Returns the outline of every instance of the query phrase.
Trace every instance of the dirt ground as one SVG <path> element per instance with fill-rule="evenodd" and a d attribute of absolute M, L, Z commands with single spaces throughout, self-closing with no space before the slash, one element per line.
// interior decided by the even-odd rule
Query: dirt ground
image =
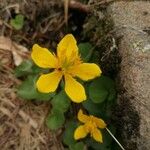
<path fill-rule="evenodd" d="M 0 5 L 0 40 L 1 38 L 0 57 L 1 61 L 0 62 L 0 141 L 1 149 L 6 150 L 29 150 L 38 149 L 42 150 L 51 149 L 61 149 L 61 144 L 59 140 L 60 131 L 53 133 L 49 131 L 45 125 L 45 117 L 50 109 L 50 105 L 47 103 L 36 103 L 20 99 L 16 94 L 16 87 L 22 82 L 14 76 L 13 71 L 16 65 L 16 61 L 21 59 L 21 61 L 29 57 L 30 57 L 30 50 L 34 42 L 45 45 L 48 47 L 52 46 L 55 47 L 58 40 L 65 34 L 63 30 L 64 23 L 63 3 L 59 1 L 43 1 L 33 0 L 35 1 L 28 0 L 24 0 L 20 1 L 14 0 L 9 1 L 1 0 Z M 16 17 L 14 16 L 19 13 L 23 14 L 25 17 L 25 23 L 23 29 L 18 31 L 14 30 L 10 24 L 10 19 Z M 12 48 L 14 46 L 14 42 L 21 45 L 21 49 Z M 23 47 L 26 51 L 21 51 Z M 17 53 L 15 58 L 14 53 Z"/>

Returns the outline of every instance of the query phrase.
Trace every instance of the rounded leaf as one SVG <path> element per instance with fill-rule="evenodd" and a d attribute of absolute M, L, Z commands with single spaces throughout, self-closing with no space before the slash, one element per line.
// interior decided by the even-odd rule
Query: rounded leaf
<path fill-rule="evenodd" d="M 27 61 L 23 61 L 19 66 L 15 68 L 15 72 L 14 72 L 16 77 L 20 77 L 28 74 L 32 72 L 32 68 L 33 64 L 30 60 L 25 60 Z"/>
<path fill-rule="evenodd" d="M 91 99 L 94 103 L 102 103 L 105 99 L 106 101 L 107 95 L 108 97 L 108 92 L 103 85 L 100 85 L 102 84 L 96 81 L 98 80 L 94 81 L 93 81 L 89 87 L 89 95 Z"/>
<path fill-rule="evenodd" d="M 62 112 L 66 112 L 68 109 L 70 105 L 70 99 L 69 98 L 64 91 L 59 92 L 54 98 L 53 98 L 51 102 L 54 109 L 56 109 Z"/>
<path fill-rule="evenodd" d="M 84 150 L 84 143 L 83 142 L 79 142 L 75 144 L 70 146 L 69 147 L 70 150 Z"/>
<path fill-rule="evenodd" d="M 50 113 L 52 114 L 49 114 L 46 120 L 46 123 L 49 129 L 50 127 L 51 130 L 55 130 L 61 127 L 62 127 L 63 123 L 64 125 L 65 119 L 64 114 L 62 112 L 58 110 L 54 110 Z"/>
<path fill-rule="evenodd" d="M 68 122 L 65 128 L 65 130 L 63 136 L 63 143 L 69 146 L 69 145 L 73 145 L 77 142 L 76 141 L 74 138 L 74 132 L 77 127 L 77 123 L 75 121 L 72 121 Z"/>
<path fill-rule="evenodd" d="M 101 103 L 105 101 L 106 100 L 110 101 L 115 99 L 116 95 L 115 86 L 114 81 L 109 78 L 105 76 L 102 76 L 96 79 L 90 84 L 89 89 L 89 95 L 91 99 L 94 103 Z"/>
<path fill-rule="evenodd" d="M 86 62 L 88 62 L 90 60 L 93 50 L 92 45 L 89 43 L 81 43 L 77 46 L 79 47 L 79 52 L 83 61 Z"/>
<path fill-rule="evenodd" d="M 10 20 L 10 24 L 17 30 L 23 29 L 22 28 L 24 24 L 24 16 L 20 14 L 19 14 L 15 16 L 15 18 Z"/>
<path fill-rule="evenodd" d="M 50 100 L 53 96 L 53 94 L 52 93 L 46 94 L 41 93 L 37 91 L 35 84 L 37 79 L 37 76 L 33 75 L 31 75 L 24 81 L 23 82 L 20 86 L 19 86 L 17 94 L 22 98 L 28 100 L 32 100 L 32 99 L 44 101 Z"/>
<path fill-rule="evenodd" d="M 105 111 L 104 110 L 105 108 L 103 103 L 95 103 L 91 101 L 93 100 L 88 99 L 82 103 L 83 107 L 89 112 L 89 114 L 97 116 L 101 116 L 101 117 L 105 118 Z"/>

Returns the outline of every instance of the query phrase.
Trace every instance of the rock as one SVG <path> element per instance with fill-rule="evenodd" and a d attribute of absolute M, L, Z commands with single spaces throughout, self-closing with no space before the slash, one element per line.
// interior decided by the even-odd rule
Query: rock
<path fill-rule="evenodd" d="M 121 69 L 118 75 L 118 86 L 120 86 L 120 92 L 118 97 L 118 101 L 120 108 L 120 120 L 118 121 L 120 124 L 120 129 L 122 133 L 122 136 L 124 140 L 124 145 L 125 149 L 130 150 L 150 150 L 150 2 L 146 1 L 134 1 L 130 2 L 124 1 L 116 2 L 109 5 L 107 9 L 107 13 L 109 14 L 112 19 L 114 23 L 114 29 L 116 38 L 120 37 L 119 39 L 118 50 L 121 56 L 122 60 L 120 66 Z"/>

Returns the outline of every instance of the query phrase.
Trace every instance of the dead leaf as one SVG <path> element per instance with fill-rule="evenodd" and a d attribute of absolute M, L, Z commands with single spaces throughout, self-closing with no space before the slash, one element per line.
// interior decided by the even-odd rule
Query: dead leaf
<path fill-rule="evenodd" d="M 25 57 L 29 56 L 29 52 L 27 48 L 23 46 L 18 44 L 15 42 L 14 42 L 9 38 L 2 36 L 0 36 L 0 49 L 3 50 L 10 51 L 12 53 L 13 57 L 14 63 L 16 66 L 20 65 Z"/>

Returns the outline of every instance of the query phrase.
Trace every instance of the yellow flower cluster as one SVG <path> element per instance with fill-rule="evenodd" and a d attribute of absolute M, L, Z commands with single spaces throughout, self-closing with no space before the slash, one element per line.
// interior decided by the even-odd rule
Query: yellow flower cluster
<path fill-rule="evenodd" d="M 79 103 L 85 100 L 86 100 L 86 95 L 84 87 L 75 79 L 76 77 L 81 79 L 85 81 L 92 79 L 101 75 L 101 70 L 98 65 L 97 65 L 93 63 L 83 63 L 80 57 L 76 41 L 72 34 L 67 34 L 60 42 L 57 47 L 57 55 L 54 55 L 56 54 L 50 52 L 47 48 L 43 48 L 36 44 L 33 45 L 31 56 L 33 60 L 39 67 L 44 68 L 53 69 L 53 71 L 47 74 L 42 74 L 37 81 L 36 85 L 38 90 L 43 93 L 47 93 L 54 92 L 57 88 L 62 78 L 65 82 L 65 91 L 66 93 L 73 102 Z M 105 128 L 106 126 L 105 122 L 103 120 L 93 116 L 92 115 L 88 116 L 84 114 L 83 113 L 81 109 L 78 114 L 78 120 L 85 124 L 80 126 L 75 130 L 74 137 L 77 140 L 86 137 L 88 133 L 98 142 L 102 142 L 102 135 L 99 129 L 97 128 Z"/>

